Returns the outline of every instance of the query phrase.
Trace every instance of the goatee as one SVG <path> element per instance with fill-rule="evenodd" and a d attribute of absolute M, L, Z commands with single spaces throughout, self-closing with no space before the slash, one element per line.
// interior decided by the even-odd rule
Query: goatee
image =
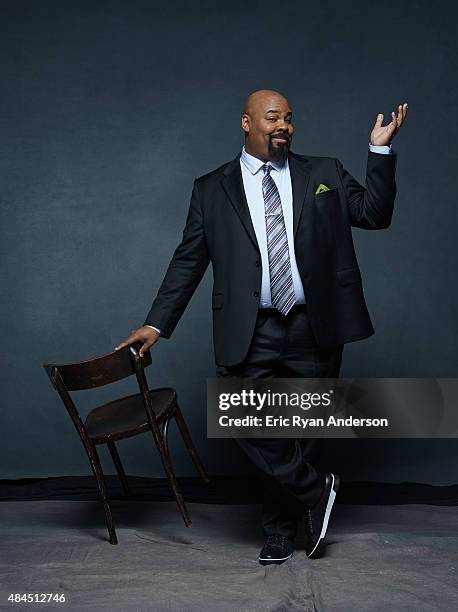
<path fill-rule="evenodd" d="M 287 159 L 289 148 L 290 141 L 283 143 L 278 143 L 273 146 L 272 137 L 269 140 L 269 147 L 268 145 L 270 159 L 275 162 L 282 163 Z"/>

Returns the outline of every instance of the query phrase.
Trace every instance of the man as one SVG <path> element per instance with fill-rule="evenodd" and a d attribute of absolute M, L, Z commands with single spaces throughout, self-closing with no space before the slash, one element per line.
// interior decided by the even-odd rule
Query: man
<path fill-rule="evenodd" d="M 293 130 L 291 109 L 284 96 L 272 90 L 257 90 L 247 98 L 242 117 L 245 145 L 234 160 L 195 180 L 182 241 L 176 249 L 157 295 L 143 325 L 115 348 L 142 341 L 141 355 L 161 337 L 169 339 L 211 260 L 214 278 L 212 297 L 214 347 L 217 376 L 266 377 L 339 377 L 343 344 L 368 337 L 374 332 L 364 299 L 360 273 L 353 245 L 351 228 L 380 229 L 390 226 L 396 192 L 395 173 L 396 155 L 391 149 L 391 142 L 406 117 L 407 104 L 400 105 L 388 125 L 382 127 L 383 115 L 378 115 L 370 137 L 365 188 L 350 175 L 336 158 L 298 155 L 290 152 Z M 282 563 L 292 556 L 298 516 L 304 517 L 307 533 L 306 555 L 314 559 L 322 553 L 330 515 L 339 485 L 338 475 L 319 473 L 311 461 L 318 442 L 307 439 L 258 439 L 235 439 L 266 480 L 262 522 L 266 540 L 258 559 L 263 564 Z"/>

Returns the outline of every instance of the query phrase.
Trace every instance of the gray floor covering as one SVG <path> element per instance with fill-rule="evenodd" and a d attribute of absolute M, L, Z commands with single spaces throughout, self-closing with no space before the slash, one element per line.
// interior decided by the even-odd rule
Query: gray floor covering
<path fill-rule="evenodd" d="M 186 529 L 173 502 L 113 502 L 113 508 L 120 545 L 108 544 L 99 504 L 95 501 L 8 501 L 0 504 L 0 610 L 33 610 L 56 609 L 111 611 L 290 611 L 416 611 L 458 610 L 458 507 L 422 505 L 371 506 L 339 504 L 335 507 L 325 557 L 317 560 L 308 560 L 303 550 L 303 534 L 299 535 L 294 557 L 282 566 L 261 567 L 256 559 L 262 540 L 258 519 L 260 507 L 255 505 L 188 504 L 194 525 Z M 66 604 L 8 604 L 9 593 L 66 593 Z"/>

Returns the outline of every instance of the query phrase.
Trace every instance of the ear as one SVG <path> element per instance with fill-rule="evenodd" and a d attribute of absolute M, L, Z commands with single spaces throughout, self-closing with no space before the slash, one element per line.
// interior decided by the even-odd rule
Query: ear
<path fill-rule="evenodd" d="M 246 113 L 245 112 L 242 116 L 241 121 L 241 126 L 243 130 L 246 134 L 248 134 L 250 130 L 250 119 L 248 114 Z"/>

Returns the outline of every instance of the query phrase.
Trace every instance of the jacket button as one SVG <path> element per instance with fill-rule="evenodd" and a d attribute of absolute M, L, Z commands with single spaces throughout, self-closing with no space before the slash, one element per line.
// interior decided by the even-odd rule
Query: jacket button
<path fill-rule="evenodd" d="M 254 291 L 253 295 L 255 296 L 253 297 L 259 297 L 259 291 Z"/>
<path fill-rule="evenodd" d="M 260 267 L 261 265 L 261 264 L 260 260 L 256 260 L 256 267 Z"/>

